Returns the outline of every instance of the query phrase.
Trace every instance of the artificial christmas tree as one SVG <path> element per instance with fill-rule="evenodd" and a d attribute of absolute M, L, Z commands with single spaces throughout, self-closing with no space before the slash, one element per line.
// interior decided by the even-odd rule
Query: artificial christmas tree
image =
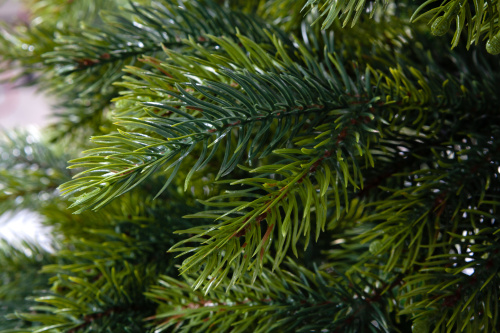
<path fill-rule="evenodd" d="M 1 142 L 1 213 L 23 208 L 38 212 L 52 229 L 54 250 L 50 253 L 32 243 L 20 248 L 4 242 L 0 256 L 2 266 L 0 296 L 0 332 L 495 332 L 499 331 L 499 231 L 497 224 L 500 189 L 499 64 L 500 2 L 491 0 L 400 1 L 276 0 L 187 1 L 31 0 L 32 21 L 27 25 L 3 29 L 0 46 L 3 61 L 18 68 L 17 81 L 36 85 L 59 99 L 56 121 L 39 136 L 24 131 L 6 132 Z"/>

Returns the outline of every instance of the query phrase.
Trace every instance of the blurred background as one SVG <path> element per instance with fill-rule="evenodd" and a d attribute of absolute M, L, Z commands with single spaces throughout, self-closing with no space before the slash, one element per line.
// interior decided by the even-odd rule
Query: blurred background
<path fill-rule="evenodd" d="M 38 126 L 42 126 L 47 123 L 50 110 L 50 102 L 41 93 L 37 93 L 34 88 L 16 88 L 14 83 L 6 83 L 0 84 L 0 126 L 6 128 L 12 128 L 18 126 L 34 125 Z M 28 10 L 22 6 L 22 1 L 18 0 L 0 0 L 0 21 L 8 23 L 13 23 L 17 21 L 23 21 L 27 19 L 27 14 Z M 7 78 L 8 72 L 5 74 L 0 74 L 2 81 Z M 1 68 L 5 68 L 5 64 L 0 64 Z"/>
<path fill-rule="evenodd" d="M 34 127 L 40 129 L 48 123 L 51 103 L 43 94 L 30 87 L 17 87 L 15 83 L 11 82 L 3 82 L 12 74 L 5 64 L 0 63 L 0 128 L 10 129 L 20 127 Z M 26 211 L 22 211 L 17 214 L 0 216 L 0 238 L 6 239 L 13 243 L 23 239 L 30 239 L 35 240 L 43 244 L 49 244 L 48 231 L 40 226 L 40 220 L 37 215 L 32 212 Z M 0 21 L 9 24 L 21 21 L 27 21 L 29 9 L 24 7 L 21 0 L 0 0 Z"/>

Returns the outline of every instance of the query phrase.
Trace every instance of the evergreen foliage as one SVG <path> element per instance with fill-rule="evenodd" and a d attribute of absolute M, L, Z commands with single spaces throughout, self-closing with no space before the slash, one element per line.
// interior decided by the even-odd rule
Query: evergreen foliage
<path fill-rule="evenodd" d="M 499 332 L 500 234 L 497 224 L 500 201 L 500 115 L 499 15 L 500 5 L 497 0 L 396 1 L 242 0 L 143 0 L 132 2 L 117 0 L 25 0 L 33 8 L 30 24 L 1 28 L 0 59 L 16 70 L 13 80 L 20 84 L 34 84 L 59 100 L 54 123 L 41 134 L 24 130 L 5 130 L 0 140 L 0 215 L 26 208 L 38 212 L 53 234 L 53 252 L 28 243 L 17 246 L 3 242 L 0 251 L 0 333 L 167 332 Z"/>

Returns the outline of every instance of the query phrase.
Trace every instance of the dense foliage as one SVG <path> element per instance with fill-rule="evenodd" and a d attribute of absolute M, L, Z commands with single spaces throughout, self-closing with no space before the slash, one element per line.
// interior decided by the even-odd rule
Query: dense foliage
<path fill-rule="evenodd" d="M 0 215 L 27 208 L 38 213 L 53 233 L 52 252 L 34 244 L 0 244 L 0 333 L 166 332 L 499 332 L 500 232 L 496 220 L 500 213 L 500 88 L 500 2 L 496 0 L 395 1 L 333 0 L 139 0 L 25 0 L 32 12 L 30 22 L 1 28 L 0 59 L 17 83 L 35 85 L 58 100 L 53 124 L 39 133 L 25 130 L 5 130 L 0 141 Z"/>

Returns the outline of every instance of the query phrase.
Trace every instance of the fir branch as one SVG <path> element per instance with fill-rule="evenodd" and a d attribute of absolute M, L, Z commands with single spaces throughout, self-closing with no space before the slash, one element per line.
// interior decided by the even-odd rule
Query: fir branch
<path fill-rule="evenodd" d="M 49 289 L 48 276 L 39 272 L 43 265 L 54 263 L 55 258 L 46 250 L 35 244 L 24 242 L 20 245 L 15 246 L 4 240 L 0 240 L 0 265 L 2 269 L 0 272 L 0 308 L 2 312 L 0 315 L 0 330 L 20 329 L 29 326 L 26 322 L 9 319 L 6 315 L 15 311 L 27 311 L 36 303 L 26 297 Z"/>
<path fill-rule="evenodd" d="M 345 27 L 351 22 L 351 26 L 354 26 L 358 20 L 361 14 L 365 11 L 369 11 L 371 16 L 373 16 L 376 10 L 383 6 L 387 6 L 388 1 L 382 0 L 369 1 L 369 4 L 366 4 L 366 0 L 351 1 L 345 0 L 340 1 L 334 0 L 328 0 L 324 1 L 318 0 L 308 0 L 304 7 L 304 8 L 309 7 L 313 8 L 317 7 L 321 14 L 318 19 L 323 18 L 321 29 L 329 29 L 336 19 L 343 20 L 342 26 Z"/>
<path fill-rule="evenodd" d="M 24 39 L 13 34 L 13 37 L 0 43 L 6 50 L 19 49 L 36 47 L 37 55 L 44 58 L 45 66 L 41 71 L 35 68 L 23 74 L 38 74 L 43 87 L 61 99 L 60 105 L 66 109 L 61 118 L 63 122 L 53 126 L 57 130 L 57 137 L 69 135 L 77 128 L 89 127 L 98 131 L 101 114 L 108 109 L 112 99 L 118 96 L 119 89 L 112 85 L 123 76 L 122 70 L 125 66 L 138 65 L 137 58 L 143 55 L 155 56 L 160 54 L 163 46 L 186 53 L 190 50 L 179 40 L 191 37 L 200 42 L 204 41 L 204 47 L 215 47 L 205 36 L 210 34 L 234 39 L 238 29 L 248 31 L 255 43 L 267 38 L 264 28 L 276 34 L 284 36 L 279 29 L 256 18 L 220 6 L 211 1 L 193 1 L 171 0 L 161 4 L 156 2 L 151 6 L 131 4 L 131 9 L 125 14 L 107 13 L 103 18 L 103 25 L 96 28 L 86 27 L 83 34 L 70 30 L 61 30 L 55 42 L 53 36 L 45 36 L 44 40 L 49 40 L 52 44 L 42 49 L 39 44 L 37 30 L 25 32 L 33 42 L 28 44 Z M 42 60 L 33 58 L 31 54 L 21 58 L 13 54 L 9 57 L 25 64 L 35 63 L 39 65 Z M 7 55 L 13 52 L 5 51 Z"/>
<path fill-rule="evenodd" d="M 437 330 L 450 329 L 480 331 L 495 331 L 498 326 L 498 297 L 499 263 L 497 259 L 498 247 L 498 232 L 493 231 L 489 228 L 485 228 L 478 232 L 471 231 L 462 235 L 454 234 L 452 240 L 455 246 L 451 247 L 450 253 L 434 255 L 428 258 L 420 272 L 406 279 L 408 290 L 400 296 L 406 303 L 405 309 L 400 314 L 412 313 L 414 321 L 414 326 Z M 497 209 L 495 204 L 495 217 Z M 467 270 L 473 272 L 467 274 Z"/>
<path fill-rule="evenodd" d="M 297 257 L 297 242 L 303 238 L 306 249 L 311 237 L 312 225 L 314 224 L 316 241 L 325 227 L 328 207 L 334 205 L 339 216 L 341 202 L 340 196 L 344 196 L 346 209 L 349 210 L 346 189 L 350 182 L 356 189 L 358 180 L 362 175 L 355 159 L 350 166 L 348 162 L 350 156 L 342 151 L 353 145 L 358 145 L 360 155 L 370 154 L 364 141 L 365 137 L 368 142 L 371 138 L 356 131 L 356 122 L 345 121 L 350 123 L 352 128 L 344 127 L 332 136 L 329 124 L 317 127 L 319 134 L 314 139 L 300 136 L 296 139 L 303 143 L 303 149 L 278 149 L 273 152 L 284 159 L 280 162 L 250 170 L 251 173 L 262 173 L 255 177 L 232 182 L 231 185 L 244 185 L 247 189 L 240 191 L 232 191 L 203 203 L 224 208 L 223 213 L 206 211 L 189 217 L 217 218 L 224 221 L 218 225 L 186 230 L 181 233 L 195 234 L 190 238 L 177 244 L 171 250 L 187 253 L 196 252 L 191 257 L 185 260 L 180 273 L 185 273 L 205 262 L 204 270 L 196 281 L 194 288 L 205 285 L 205 290 L 216 287 L 227 275 L 232 274 L 230 286 L 238 281 L 244 271 L 253 270 L 253 280 L 260 274 L 265 254 L 269 252 L 273 242 L 275 246 L 274 263 L 275 269 L 284 258 L 289 247 Z M 267 226 L 265 233 L 261 233 L 261 224 L 265 219 Z M 195 246 L 180 247 L 189 242 L 201 243 Z M 335 136 L 336 141 L 323 138 Z M 222 257 L 218 255 L 219 251 L 226 253 Z M 353 115 L 346 113 L 346 119 Z M 272 239 L 277 232 L 277 240 Z M 241 236 L 245 237 L 244 241 L 240 241 Z M 214 201 L 223 199 L 221 203 Z M 315 216 L 311 217 L 313 211 Z"/>
<path fill-rule="evenodd" d="M 248 330 L 255 332 L 277 332 L 286 331 L 307 332 L 314 330 L 322 330 L 329 332 L 353 330 L 362 331 L 370 329 L 376 332 L 388 332 L 391 326 L 382 316 L 383 298 L 379 294 L 377 302 L 373 298 L 377 292 L 373 289 L 363 291 L 351 286 L 348 280 L 338 279 L 318 271 L 312 272 L 289 260 L 286 264 L 288 271 L 277 269 L 273 271 L 264 270 L 255 283 L 250 286 L 250 278 L 246 277 L 242 283 L 228 289 L 227 293 L 211 291 L 206 295 L 191 290 L 188 284 L 166 277 L 161 277 L 159 286 L 154 286 L 146 295 L 160 303 L 158 313 L 148 319 L 158 322 L 156 329 L 161 332 L 175 327 L 184 333 L 193 330 L 211 332 L 244 332 Z M 189 278 L 188 283 L 192 283 Z"/>
<path fill-rule="evenodd" d="M 119 10 L 125 6 L 128 8 L 129 1 L 123 0 L 103 0 L 81 1 L 76 1 L 46 0 L 41 2 L 36 0 L 23 0 L 26 7 L 30 9 L 30 16 L 33 21 L 42 21 L 41 24 L 46 26 L 51 25 L 55 25 L 56 21 L 59 27 L 64 29 L 71 28 L 78 28 L 83 22 L 88 26 L 101 26 L 102 22 L 100 15 L 101 10 L 114 11 Z M 148 0 L 135 0 L 142 4 L 148 3 Z"/>
<path fill-rule="evenodd" d="M 51 76 L 50 71 L 43 68 L 43 54 L 52 50 L 57 44 L 53 37 L 53 31 L 39 25 L 10 27 L 0 23 L 0 61 L 7 65 L 0 68 L 0 73 L 7 73 L 9 79 L 18 83 L 28 85 L 39 83 L 42 87 L 46 82 L 40 79 L 41 75 L 47 78 Z M 18 73 L 12 71 L 13 68 L 19 69 L 22 66 Z"/>
<path fill-rule="evenodd" d="M 323 158 L 332 156 L 334 172 L 319 173 L 317 181 L 323 197 L 331 183 L 337 215 L 340 211 L 340 195 L 344 195 L 344 203 L 349 203 L 347 192 L 339 190 L 339 178 L 344 188 L 351 182 L 355 188 L 363 186 L 363 176 L 358 165 L 358 156 L 364 156 L 366 165 L 374 166 L 369 143 L 375 141 L 375 125 L 386 135 L 405 130 L 408 122 L 413 122 L 419 132 L 425 126 L 439 128 L 444 120 L 437 112 L 434 117 L 422 116 L 428 110 L 437 108 L 446 114 L 449 107 L 457 107 L 456 96 L 464 95 L 464 88 L 455 82 L 439 85 L 439 80 L 430 75 L 426 77 L 415 68 L 408 68 L 410 76 L 403 70 L 391 69 L 391 77 L 367 68 L 364 80 L 356 66 L 353 80 L 340 61 L 330 54 L 324 66 L 331 71 L 326 75 L 315 65 L 305 68 L 292 61 L 275 39 L 274 43 L 284 62 L 273 65 L 262 49 L 252 44 L 251 59 L 259 59 L 259 66 L 276 71 L 287 67 L 287 74 L 252 74 L 253 65 L 241 57 L 237 47 L 224 40 L 211 37 L 223 45 L 237 66 L 246 68 L 233 73 L 216 67 L 211 72 L 195 63 L 188 69 L 155 63 L 169 74 L 162 81 L 161 77 L 141 73 L 151 83 L 163 86 L 156 91 L 176 97 L 180 102 L 146 102 L 145 105 L 167 110 L 168 115 L 146 111 L 149 117 L 135 118 L 121 117 L 129 127 L 144 129 L 152 134 L 125 132 L 95 139 L 115 147 L 98 148 L 89 152 L 89 156 L 75 161 L 78 167 L 88 167 L 75 180 L 64 185 L 65 194 L 72 194 L 82 189 L 87 192 L 78 198 L 74 205 L 83 205 L 80 210 L 89 208 L 96 209 L 138 184 L 162 167 L 172 170 L 164 189 L 174 177 L 184 158 L 202 141 L 203 149 L 198 161 L 188 173 L 185 183 L 186 188 L 190 177 L 197 169 L 207 164 L 216 153 L 216 147 L 209 153 L 210 143 L 218 144 L 225 134 L 231 135 L 233 127 L 241 128 L 235 151 L 231 150 L 231 141 L 227 139 L 225 156 L 219 169 L 219 176 L 231 172 L 247 150 L 250 159 L 254 156 L 265 156 L 286 142 L 283 129 L 288 127 L 297 139 L 292 144 L 303 149 L 294 157 L 287 156 L 284 163 L 261 170 L 273 175 L 279 175 L 284 170 L 290 170 L 293 174 L 285 174 L 283 184 L 268 193 L 274 200 L 258 199 L 252 202 L 240 200 L 235 208 L 221 215 L 226 219 L 228 214 L 252 207 L 243 217 L 230 218 L 220 225 L 185 231 L 195 235 L 190 240 L 203 244 L 181 269 L 184 273 L 208 258 L 202 274 L 196 282 L 196 287 L 204 285 L 207 290 L 218 284 L 231 270 L 228 263 L 243 258 L 233 271 L 233 284 L 249 266 L 256 277 L 262 266 L 262 260 L 270 245 L 269 240 L 276 226 L 279 235 L 293 234 L 282 227 L 281 211 L 294 211 L 293 205 L 282 204 L 281 200 L 299 179 L 305 181 L 309 172 L 319 166 Z M 324 199 L 312 201 L 316 185 L 306 181 L 298 188 L 305 203 L 304 222 L 294 228 L 293 250 L 301 230 L 308 236 L 310 214 L 308 206 L 323 212 L 328 205 Z M 272 133 L 265 150 L 257 149 L 264 141 L 250 141 L 253 135 L 260 140 L 276 119 L 284 119 Z M 276 250 L 275 261 L 278 265 L 287 251 L 289 239 L 283 235 Z M 178 83 L 184 77 L 188 77 L 187 73 L 197 74 L 204 85 L 192 81 L 183 85 L 192 88 L 190 93 Z M 236 82 L 237 87 L 212 81 L 214 73 Z M 250 227 L 253 221 L 267 220 L 267 231 L 262 235 L 259 228 Z M 317 219 L 316 238 L 324 225 L 324 215 Z M 256 120 L 265 124 L 256 134 L 251 133 Z M 245 235 L 250 230 L 248 241 L 242 245 L 235 235 Z M 432 89 L 441 89 L 444 94 L 437 98 L 432 97 Z M 223 248 L 227 255 L 218 259 L 212 255 Z M 404 109 L 394 118 L 392 110 L 404 105 Z M 178 64 L 184 61 L 183 57 L 170 53 Z M 316 118 L 304 117 L 309 111 L 318 112 Z M 162 88 L 174 85 L 181 94 Z M 276 181 L 266 178 L 265 182 L 271 189 Z M 376 90 L 370 89 L 371 76 L 377 84 Z M 259 253 L 256 265 L 251 265 L 251 258 Z M 302 48 L 303 58 L 310 59 L 308 51 Z M 401 251 L 404 246 L 404 237 L 397 243 Z M 303 95 L 302 91 L 316 91 L 315 95 Z M 388 267 L 396 265 L 396 252 Z M 335 66 L 341 79 L 332 75 Z M 306 120 L 311 128 L 301 130 Z M 195 248 L 188 247 L 180 249 L 188 253 Z M 251 177 L 246 185 L 256 185 Z M 248 252 L 246 259 L 242 253 L 244 246 Z M 301 155 L 311 155 L 301 162 Z M 277 105 L 286 109 L 272 110 Z M 212 142 L 208 138 L 212 135 L 217 137 Z M 269 215 L 266 206 L 274 209 Z M 203 218 L 214 216 L 202 213 Z M 316 107 L 323 104 L 326 110 Z M 212 280 L 204 280 L 211 274 Z"/>
<path fill-rule="evenodd" d="M 0 215 L 10 211 L 16 211 L 22 209 L 37 209 L 45 205 L 49 204 L 49 200 L 56 200 L 58 194 L 56 190 L 60 184 L 70 179 L 71 175 L 66 168 L 66 162 L 67 158 L 59 146 L 47 147 L 47 141 L 43 139 L 37 131 L 18 131 L 12 130 L 3 132 L 0 142 Z"/>
<path fill-rule="evenodd" d="M 122 62 L 130 63 L 129 59 L 135 59 L 140 55 L 150 55 L 162 50 L 162 45 L 173 50 L 187 45 L 180 40 L 191 37 L 200 42 L 209 42 L 205 35 L 225 36 L 229 38 L 234 38 L 237 31 L 244 29 L 248 31 L 256 42 L 267 39 L 263 29 L 266 28 L 278 34 L 279 30 L 259 20 L 237 12 L 231 11 L 217 5 L 211 1 L 194 1 L 170 0 L 163 4 L 155 3 L 151 6 L 132 5 L 131 15 L 135 19 L 130 19 L 126 16 L 107 13 L 105 20 L 106 26 L 98 30 L 87 29 L 83 36 L 61 36 L 57 41 L 61 44 L 54 52 L 45 54 L 48 63 L 57 64 L 59 74 L 66 76 L 77 72 L 83 82 L 81 75 L 92 75 L 95 70 L 100 67 L 109 68 L 110 74 L 100 71 L 99 78 L 105 78 L 110 82 L 118 81 L 119 77 L 114 77 L 124 67 Z M 82 94 L 90 93 L 87 89 L 83 89 Z M 106 87 L 100 83 L 98 86 Z"/>
<path fill-rule="evenodd" d="M 438 37 L 447 34 L 451 26 L 452 21 L 456 20 L 456 27 L 452 41 L 452 47 L 456 47 L 460 41 L 460 37 L 463 33 L 467 35 L 467 39 L 465 43 L 468 49 L 473 44 L 478 45 L 482 35 L 487 34 L 486 50 L 490 53 L 495 55 L 500 53 L 500 34 L 499 15 L 500 13 L 498 0 L 481 1 L 477 0 L 450 0 L 444 1 L 439 5 L 432 6 L 435 0 L 424 2 L 415 12 L 412 18 L 413 22 L 423 18 L 430 17 L 428 25 L 431 25 L 431 32 Z M 463 29 L 467 27 L 466 31 Z"/>
<path fill-rule="evenodd" d="M 475 144 L 463 150 L 462 143 L 451 146 L 427 146 L 428 152 L 425 156 L 420 151 L 415 162 L 420 163 L 426 160 L 423 156 L 438 162 L 432 169 L 415 170 L 410 173 L 401 172 L 394 177 L 401 177 L 407 185 L 402 189 L 383 188 L 392 195 L 370 204 L 377 208 L 374 212 L 359 221 L 363 223 L 381 220 L 370 231 L 360 235 L 364 242 L 369 241 L 379 236 L 383 236 L 383 240 L 377 240 L 372 243 L 373 253 L 377 255 L 389 251 L 391 255 L 384 268 L 389 271 L 396 265 L 395 258 L 404 264 L 400 267 L 404 271 L 418 262 L 424 260 L 425 256 L 421 253 L 422 258 L 418 259 L 416 250 L 423 246 L 429 248 L 428 256 L 441 249 L 438 243 L 445 244 L 448 236 L 439 234 L 444 227 L 454 234 L 459 227 L 462 214 L 477 213 L 484 224 L 491 217 L 489 213 L 485 213 L 479 208 L 484 200 L 494 193 L 498 185 L 497 180 L 490 177 L 497 171 L 500 158 L 497 145 L 489 138 L 469 134 L 474 138 Z M 482 199 L 471 200 L 471 193 L 482 193 Z M 492 125 L 491 133 L 496 133 L 498 126 Z M 418 154 L 411 150 L 408 154 Z M 470 127 L 477 127 L 473 122 Z M 442 225 L 437 230 L 435 225 Z M 448 250 L 443 249 L 444 254 Z"/>
<path fill-rule="evenodd" d="M 171 193 L 168 197 L 169 204 L 152 203 L 151 198 L 143 193 L 126 196 L 122 201 L 117 201 L 96 214 L 82 214 L 82 220 L 75 220 L 71 214 L 64 217 L 56 214 L 59 233 L 65 235 L 68 244 L 62 244 L 54 255 L 57 261 L 42 267 L 43 276 L 50 276 L 51 290 L 33 299 L 31 310 L 19 308 L 7 316 L 13 320 L 20 319 L 33 324 L 26 332 L 56 329 L 62 332 L 85 332 L 111 330 L 115 331 L 124 327 L 131 332 L 147 332 L 143 319 L 154 313 L 156 305 L 144 297 L 143 293 L 156 279 L 159 274 L 175 274 L 175 259 L 165 254 L 168 247 L 180 240 L 171 234 L 176 228 L 193 226 L 191 222 L 174 217 L 194 211 L 192 207 L 177 204 L 179 197 Z M 139 197 L 147 199 L 137 205 Z"/>
<path fill-rule="evenodd" d="M 272 179 L 260 178 L 252 178 L 245 181 L 232 183 L 251 184 L 261 189 L 268 188 L 268 193 L 262 197 L 256 192 L 243 191 L 244 193 L 235 192 L 221 196 L 225 199 L 229 197 L 238 198 L 238 201 L 220 204 L 208 202 L 206 204 L 224 207 L 229 206 L 236 206 L 217 218 L 225 221 L 219 225 L 185 230 L 181 232 L 196 235 L 179 243 L 169 251 L 181 251 L 185 254 L 197 251 L 194 255 L 184 261 L 181 270 L 181 274 L 190 271 L 201 264 L 205 264 L 203 270 L 194 284 L 194 290 L 203 285 L 206 291 L 216 287 L 230 272 L 230 266 L 233 272 L 229 287 L 237 283 L 243 273 L 248 271 L 252 267 L 254 280 L 261 272 L 265 256 L 274 241 L 274 229 L 278 230 L 278 239 L 276 244 L 275 267 L 279 265 L 284 258 L 289 246 L 297 253 L 296 244 L 302 233 L 306 239 L 310 239 L 311 225 L 311 211 L 322 212 L 326 209 L 325 192 L 318 197 L 308 176 L 312 169 L 318 168 L 320 160 L 316 159 L 311 162 L 302 165 L 300 172 L 284 165 L 275 165 L 275 169 L 293 170 L 289 176 L 280 182 L 281 186 L 276 191 L 269 188 L 279 186 L 275 183 L 271 184 Z M 326 217 L 316 212 L 316 239 L 326 223 Z M 299 223 L 299 200 L 306 200 L 302 221 Z M 326 189 L 332 180 L 320 175 L 319 179 L 324 181 L 317 186 Z M 214 216 L 213 212 L 209 211 L 187 217 L 209 218 Z M 260 197 L 252 201 L 246 202 L 239 198 L 245 196 Z M 265 232 L 262 236 L 261 223 L 266 220 L 267 227 Z M 176 248 L 192 242 L 201 244 L 190 247 Z M 286 217 L 281 217 L 281 210 L 286 211 Z M 223 258 L 218 255 L 219 251 L 224 253 Z M 237 217 L 230 217 L 231 213 L 236 213 Z M 252 207 L 244 212 L 243 207 Z M 277 172 L 270 170 L 268 166 L 266 172 Z M 265 171 L 257 169 L 253 172 Z M 244 241 L 239 239 L 244 236 Z M 328 167 L 323 167 L 329 171 Z"/>
<path fill-rule="evenodd" d="M 210 81 L 204 86 L 200 85 L 193 81 L 186 85 L 192 91 L 197 91 L 201 97 L 195 97 L 172 78 L 167 77 L 165 81 L 169 84 L 173 81 L 181 94 L 162 88 L 161 93 L 170 95 L 179 100 L 175 105 L 164 103 L 145 103 L 145 105 L 166 110 L 177 116 L 166 118 L 148 111 L 148 117 L 140 118 L 121 118 L 122 122 L 132 128 L 143 128 L 152 132 L 155 136 L 122 132 L 120 136 L 113 135 L 94 139 L 106 143 L 119 144 L 118 150 L 97 149 L 89 152 L 90 156 L 76 161 L 91 164 L 78 164 L 77 166 L 91 167 L 88 171 L 97 175 L 87 178 L 85 189 L 92 190 L 99 184 L 104 184 L 108 193 L 115 193 L 109 200 L 128 190 L 174 158 L 180 156 L 169 168 L 174 168 L 174 172 L 170 176 L 170 181 L 180 166 L 182 161 L 197 144 L 202 143 L 206 153 L 212 144 L 212 151 L 207 157 L 204 153 L 186 179 L 186 187 L 193 172 L 202 167 L 212 158 L 219 147 L 222 139 L 226 140 L 226 156 L 220 168 L 219 177 L 232 171 L 247 149 L 253 136 L 251 159 L 268 154 L 286 140 L 284 129 L 291 127 L 292 132 L 297 132 L 306 120 L 309 113 L 322 113 L 325 103 L 339 104 L 327 95 L 328 87 L 319 90 L 314 81 L 303 81 L 301 73 L 292 73 L 280 76 L 273 73 L 263 74 L 254 74 L 245 70 L 238 72 L 217 68 L 219 75 L 237 83 L 248 96 L 243 95 L 240 90 L 228 84 Z M 239 66 L 253 67 L 250 61 L 242 61 L 240 51 L 230 41 L 212 37 L 224 46 Z M 265 60 L 261 65 L 282 67 L 282 65 L 272 65 L 271 57 L 261 48 L 242 36 L 242 42 L 253 47 L 253 54 Z M 262 144 L 266 138 L 264 134 L 277 119 L 278 125 L 274 141 L 262 152 L 255 148 Z M 89 202 L 88 208 L 99 208 L 98 189 L 92 194 L 81 197 L 77 204 Z M 67 196 L 80 188 L 82 178 L 68 183 L 61 188 Z M 238 142 L 231 158 L 231 139 L 233 128 L 240 128 L 244 134 L 238 134 Z M 192 110 L 201 111 L 199 117 L 195 117 L 175 107 L 183 106 L 187 111 Z M 110 150 L 121 162 L 111 164 L 107 162 Z M 305 96 L 300 92 L 313 87 L 317 92 Z M 139 178 L 119 188 L 120 180 L 130 179 Z M 263 124 L 260 130 L 253 134 L 255 123 Z M 188 67 L 180 77 L 193 71 Z M 140 138 L 145 141 L 140 144 L 136 140 Z M 124 158 L 127 151 L 131 153 L 128 158 Z M 285 87 L 292 82 L 291 90 Z M 264 99 L 257 98 L 258 95 L 265 95 Z M 203 69 L 204 75 L 208 75 L 207 70 Z M 250 82 L 258 79 L 258 84 Z M 210 137 L 216 137 L 210 142 Z M 79 174 L 84 176 L 86 172 Z M 100 179 L 106 179 L 104 183 Z"/>
<path fill-rule="evenodd" d="M 1 305 L 19 307 L 11 316 L 14 332 L 173 331 L 263 332 L 302 331 L 348 332 L 353 331 L 496 331 L 498 324 L 498 224 L 500 151 L 498 145 L 499 66 L 495 58 L 478 49 L 468 52 L 462 42 L 452 51 L 427 33 L 424 24 L 410 26 L 405 22 L 414 2 L 378 2 L 374 13 L 371 1 L 189 1 L 166 0 L 149 5 L 145 2 L 129 4 L 80 35 L 81 29 L 67 21 L 79 13 L 71 13 L 57 29 L 49 21 L 42 31 L 5 34 L 2 51 L 13 63 L 17 58 L 48 87 L 64 93 L 63 126 L 91 135 L 102 145 L 74 163 L 81 175 L 63 186 L 83 214 L 73 216 L 59 199 L 35 207 L 63 244 L 54 254 L 54 262 L 43 270 L 51 275 L 52 291 L 37 298 L 37 306 L 25 310 L 26 301 L 13 300 Z M 436 7 L 436 17 L 458 5 L 456 36 L 468 28 L 467 36 L 490 37 L 497 27 L 496 1 L 446 1 L 439 7 L 429 0 L 421 8 Z M 12 149 L 4 162 L 9 187 L 27 190 L 38 181 L 27 162 L 9 158 L 19 154 Z M 43 0 L 38 16 L 64 7 L 72 9 L 101 4 L 115 9 L 116 2 Z M 168 248 L 188 256 L 182 264 L 167 252 Z M 114 134 L 108 112 L 112 110 L 121 130 Z M 198 224 L 179 218 L 182 214 L 205 219 Z M 203 211 L 193 201 L 201 198 L 203 205 L 216 207 Z M 330 25 L 327 32 L 318 24 L 308 27 L 317 20 Z M 23 268 L 14 263 L 6 270 L 9 274 Z M 180 269 L 186 282 L 171 278 Z M 356 22 L 352 29 L 342 30 L 342 25 Z M 366 9 L 376 18 L 364 20 Z M 287 260 L 293 253 L 300 265 Z M 392 4 L 382 14 L 382 3 Z M 54 43 L 54 33 L 62 38 Z"/>
<path fill-rule="evenodd" d="M 396 103 L 415 103 L 417 108 L 433 102 L 438 106 L 444 102 L 430 100 L 431 87 L 420 72 L 413 68 L 409 70 L 418 81 L 417 86 L 402 71 L 392 70 L 393 80 L 386 78 L 386 83 L 381 86 L 391 92 L 389 96 L 378 96 L 369 89 L 371 76 L 375 76 L 375 82 L 380 82 L 385 75 L 366 68 L 364 81 L 360 80 L 361 75 L 357 67 L 354 79 L 350 77 L 342 63 L 331 54 L 321 68 L 313 64 L 314 60 L 307 49 L 300 45 L 299 50 L 310 68 L 304 68 L 291 59 L 279 39 L 274 38 L 273 43 L 284 61 L 278 62 L 263 49 L 241 35 L 240 39 L 250 52 L 251 56 L 248 60 L 238 47 L 226 39 L 209 37 L 224 47 L 230 58 L 222 63 L 245 69 L 233 72 L 216 66 L 210 71 L 206 69 L 208 62 L 199 58 L 183 57 L 176 53 L 169 51 L 170 56 L 181 66 L 157 65 L 169 75 L 165 77 L 133 70 L 153 85 L 160 96 L 170 95 L 179 101 L 146 102 L 145 105 L 166 110 L 168 117 L 147 111 L 149 117 L 135 118 L 122 118 L 122 123 L 131 128 L 140 128 L 154 134 L 137 134 L 130 132 L 95 138 L 96 142 L 116 145 L 118 150 L 97 149 L 89 151 L 89 156 L 74 162 L 91 162 L 79 165 L 91 168 L 78 176 L 84 176 L 88 171 L 96 175 L 74 180 L 61 187 L 64 193 L 70 195 L 80 190 L 87 191 L 75 204 L 89 203 L 84 208 L 98 208 L 100 199 L 94 200 L 105 192 L 109 201 L 145 179 L 172 159 L 178 159 L 167 168 L 173 169 L 172 180 L 183 159 L 201 142 L 206 152 L 211 143 L 214 147 L 208 157 L 204 155 L 195 166 L 193 172 L 210 161 L 224 136 L 229 145 L 233 127 L 242 129 L 234 155 L 230 159 L 230 145 L 219 172 L 219 177 L 232 171 L 247 148 L 253 135 L 258 139 L 252 145 L 263 144 L 265 129 L 252 135 L 252 129 L 256 122 L 261 122 L 267 131 L 275 119 L 298 117 L 297 121 L 285 123 L 295 134 L 301 125 L 300 117 L 311 112 L 317 112 L 324 117 L 328 114 L 320 109 L 341 110 L 349 105 L 358 108 L 350 121 L 358 122 L 360 117 L 373 118 L 372 111 L 374 102 L 381 106 Z M 265 156 L 282 144 L 284 137 L 281 131 L 277 131 L 269 146 L 259 155 L 254 147 L 248 157 Z M 180 80 L 194 75 L 203 81 L 202 85 L 192 80 L 188 85 Z M 121 162 L 115 163 L 108 160 L 109 152 L 117 156 Z M 264 74 L 254 73 L 258 67 L 271 71 Z M 363 130 L 374 131 L 360 121 L 359 126 Z M 145 89 L 134 82 L 127 87 Z M 199 112 L 194 116 L 189 114 L 191 109 Z M 221 77 L 223 83 L 210 80 Z M 456 85 L 448 85 L 445 89 L 455 89 Z M 333 73 L 335 67 L 340 77 Z M 217 58 L 204 53 L 210 59 Z M 385 98 L 387 102 L 376 102 Z M 209 142 L 210 137 L 215 137 L 214 141 Z M 127 154 L 130 159 L 123 159 Z M 241 94 L 241 89 L 247 96 Z"/>

